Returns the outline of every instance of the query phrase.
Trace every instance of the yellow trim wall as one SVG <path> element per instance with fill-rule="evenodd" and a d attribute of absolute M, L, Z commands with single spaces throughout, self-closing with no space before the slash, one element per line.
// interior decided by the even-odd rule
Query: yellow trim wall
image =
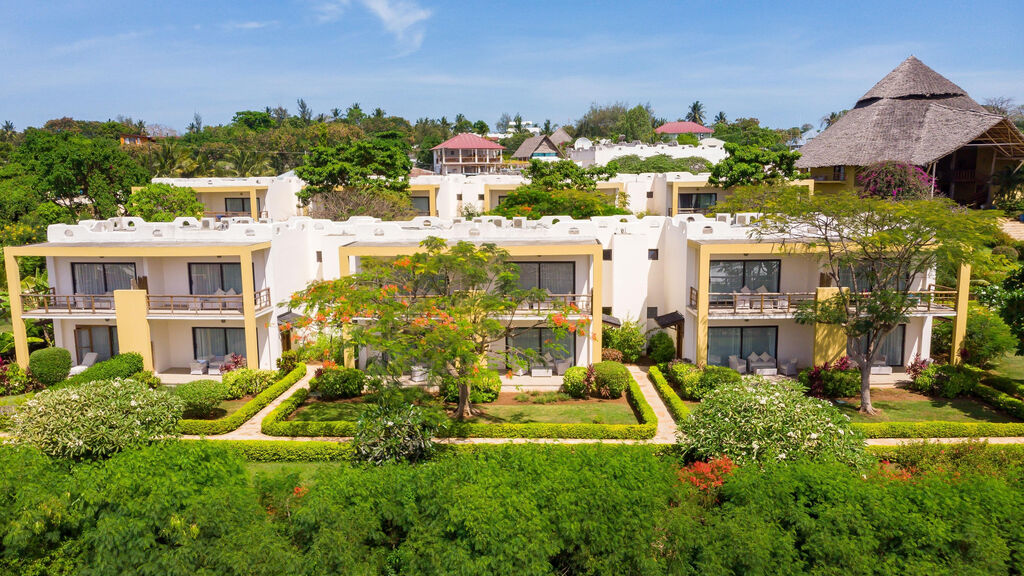
<path fill-rule="evenodd" d="M 28 348 L 26 328 L 22 316 L 22 308 L 20 288 L 21 280 L 16 258 L 15 247 L 6 247 L 4 251 L 5 270 L 6 274 L 11 314 L 12 331 L 15 342 L 16 361 L 23 369 L 28 367 Z"/>
<path fill-rule="evenodd" d="M 119 352 L 135 352 L 142 356 L 144 369 L 152 371 L 154 367 L 151 332 L 149 322 L 145 319 L 148 311 L 147 291 L 135 289 L 133 290 L 117 290 L 113 292 Z"/>
<path fill-rule="evenodd" d="M 959 268 L 957 280 L 956 311 L 951 346 L 951 364 L 958 364 L 962 362 L 961 350 L 966 333 L 967 325 L 969 290 L 971 270 L 971 263 L 962 263 Z"/>
<path fill-rule="evenodd" d="M 813 364 L 818 365 L 834 361 L 846 354 L 848 340 L 845 332 L 841 326 L 832 324 L 816 323 L 814 327 L 815 331 L 815 336 L 813 352 Z M 821 302 L 834 297 L 839 293 L 839 287 L 818 287 L 815 293 L 815 301 Z"/>
<path fill-rule="evenodd" d="M 429 201 L 429 217 L 438 217 L 437 206 L 437 196 L 439 188 L 439 185 L 435 184 L 428 184 L 424 185 L 411 185 L 409 189 L 411 197 L 427 197 Z"/>
<path fill-rule="evenodd" d="M 523 184 L 484 184 L 484 190 L 483 211 L 487 212 L 494 209 L 496 206 L 491 203 L 492 192 L 511 192 Z"/>

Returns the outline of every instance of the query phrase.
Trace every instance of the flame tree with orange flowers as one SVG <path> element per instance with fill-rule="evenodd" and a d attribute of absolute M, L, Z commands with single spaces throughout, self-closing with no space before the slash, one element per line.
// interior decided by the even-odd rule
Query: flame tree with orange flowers
<path fill-rule="evenodd" d="M 291 306 L 304 312 L 304 318 L 296 327 L 343 336 L 345 350 L 369 350 L 368 374 L 392 385 L 414 365 L 426 366 L 433 378 L 451 377 L 458 383 L 459 399 L 454 416 L 462 420 L 478 413 L 470 403 L 472 379 L 496 360 L 512 367 L 526 367 L 536 356 L 536 351 L 511 347 L 512 337 L 498 359 L 490 350 L 491 346 L 523 330 L 543 326 L 552 329 L 557 340 L 569 334 L 587 335 L 591 320 L 570 303 L 547 311 L 545 318 L 523 323 L 523 313 L 531 302 L 546 301 L 547 290 L 519 288 L 519 267 L 509 259 L 508 252 L 491 243 L 479 244 L 463 241 L 449 245 L 445 239 L 430 236 L 421 243 L 419 252 L 393 259 L 365 258 L 358 273 L 336 280 L 315 282 L 292 297 Z"/>

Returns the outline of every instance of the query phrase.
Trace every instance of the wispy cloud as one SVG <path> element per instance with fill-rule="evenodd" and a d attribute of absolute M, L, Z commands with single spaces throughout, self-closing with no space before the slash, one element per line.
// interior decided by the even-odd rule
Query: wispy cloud
<path fill-rule="evenodd" d="M 431 17 L 432 11 L 419 5 L 416 0 L 357 0 L 361 5 L 378 18 L 385 30 L 394 36 L 402 50 L 401 55 L 410 53 L 419 49 L 425 37 L 424 22 Z M 319 22 L 326 23 L 337 21 L 351 4 L 353 0 L 328 0 L 314 5 L 314 12 Z"/>
<path fill-rule="evenodd" d="M 224 30 L 256 30 L 268 27 L 278 23 L 275 21 L 245 21 L 241 22 L 230 22 L 223 25 Z"/>
<path fill-rule="evenodd" d="M 86 51 L 101 47 L 119 44 L 146 36 L 149 32 L 128 32 L 117 34 L 89 37 L 66 44 L 54 46 L 55 52 L 63 54 L 77 53 Z"/>

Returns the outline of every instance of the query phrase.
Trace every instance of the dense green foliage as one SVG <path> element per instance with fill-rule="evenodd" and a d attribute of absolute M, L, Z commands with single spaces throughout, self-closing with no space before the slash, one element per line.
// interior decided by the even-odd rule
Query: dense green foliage
<path fill-rule="evenodd" d="M 106 457 L 116 452 L 175 435 L 182 410 L 182 403 L 177 397 L 163 390 L 152 390 L 147 385 L 131 380 L 99 380 L 56 390 L 44 390 L 23 404 L 12 417 L 11 434 L 16 443 L 35 447 L 50 455 L 73 459 Z"/>
<path fill-rule="evenodd" d="M 118 455 L 99 464 L 69 466 L 27 449 L 0 447 L 0 536 L 5 544 L 0 570 L 14 574 L 56 573 L 269 575 L 274 574 L 449 574 L 539 575 L 558 574 L 1017 574 L 1024 541 L 1024 496 L 1018 450 L 984 445 L 884 447 L 878 454 L 893 462 L 863 474 L 836 463 L 749 466 L 716 476 L 696 466 L 685 466 L 647 446 L 464 446 L 425 463 L 374 467 L 327 463 L 314 468 L 286 464 L 245 469 L 243 460 L 289 462 L 299 453 L 320 461 L 345 460 L 351 449 L 346 445 L 300 442 L 172 442 Z"/>
<path fill-rule="evenodd" d="M 725 188 L 731 188 L 735 186 L 779 185 L 798 176 L 795 162 L 800 156 L 799 152 L 790 152 L 785 150 L 775 151 L 753 146 L 745 146 L 733 143 L 726 143 L 724 147 L 729 156 L 712 167 L 708 183 Z"/>
<path fill-rule="evenodd" d="M 187 434 L 213 435 L 226 433 L 235 430 L 286 391 L 306 374 L 306 364 L 299 363 L 278 381 L 266 389 L 233 413 L 223 418 L 211 420 L 184 419 L 179 422 L 179 428 L 182 433 Z"/>
<path fill-rule="evenodd" d="M 152 389 L 160 388 L 163 384 L 159 377 L 158 377 L 151 371 L 139 371 L 128 377 L 130 379 L 143 384 Z"/>
<path fill-rule="evenodd" d="M 434 454 L 436 447 L 433 437 L 443 428 L 446 419 L 443 413 L 431 410 L 407 401 L 401 390 L 394 388 L 385 388 L 376 394 L 376 400 L 371 407 L 360 415 L 352 442 L 356 458 L 378 465 L 401 462 L 417 462 L 428 458 Z"/>
<path fill-rule="evenodd" d="M 192 188 L 174 186 L 167 184 L 151 183 L 132 192 L 125 203 L 125 211 L 127 215 L 140 217 L 149 222 L 169 222 L 178 217 L 187 217 L 202 218 L 204 206 L 198 199 L 195 192 Z"/>
<path fill-rule="evenodd" d="M 739 373 L 729 368 L 711 365 L 701 369 L 694 365 L 678 361 L 674 361 L 662 365 L 660 372 L 678 391 L 681 397 L 690 400 L 700 400 L 713 390 L 727 384 L 738 384 L 742 379 Z"/>
<path fill-rule="evenodd" d="M 569 216 L 575 219 L 584 219 L 596 216 L 626 214 L 630 213 L 616 205 L 617 198 L 610 198 L 597 190 L 597 182 L 608 180 L 614 173 L 613 167 L 597 166 L 583 168 L 568 160 L 553 162 L 543 162 L 533 159 L 523 173 L 530 182 L 513 190 L 490 214 L 511 218 L 521 216 L 536 220 L 544 216 Z"/>
<path fill-rule="evenodd" d="M 910 389 L 930 395 L 948 398 L 954 398 L 972 393 L 980 381 L 983 373 L 980 369 L 967 365 L 948 365 L 930 364 L 916 377 L 911 380 Z"/>
<path fill-rule="evenodd" d="M 237 399 L 246 396 L 254 396 L 266 390 L 280 376 L 274 371 L 245 368 L 237 368 L 222 375 L 221 380 L 228 388 L 228 399 Z"/>
<path fill-rule="evenodd" d="M 806 396 L 800 387 L 784 382 L 771 382 L 757 376 L 748 376 L 740 383 L 724 384 L 709 392 L 689 418 L 680 424 L 680 443 L 683 450 L 697 459 L 706 459 L 724 455 L 741 464 L 804 459 L 833 460 L 853 465 L 863 465 L 865 461 L 863 439 L 851 429 L 848 418 L 825 401 Z"/>
<path fill-rule="evenodd" d="M 595 378 L 595 391 L 597 395 L 606 398 L 620 398 L 623 393 L 633 380 L 627 368 L 622 363 L 611 361 L 603 361 L 594 364 Z"/>
<path fill-rule="evenodd" d="M 643 328 L 639 322 L 634 320 L 627 320 L 617 327 L 607 327 L 602 330 L 602 348 L 617 350 L 622 353 L 622 361 L 629 363 L 635 363 L 645 351 L 646 341 Z"/>
<path fill-rule="evenodd" d="M 569 396 L 579 399 L 585 398 L 589 393 L 587 385 L 587 376 L 588 368 L 581 366 L 572 366 L 566 370 L 563 376 L 563 382 L 562 387 Z"/>
<path fill-rule="evenodd" d="M 319 370 L 316 376 L 310 381 L 310 391 L 317 394 L 324 400 L 331 400 L 356 397 L 362 394 L 366 379 L 363 372 L 354 368 L 337 367 L 333 368 L 326 368 Z"/>
<path fill-rule="evenodd" d="M 28 369 L 29 375 L 44 386 L 50 386 L 62 382 L 68 377 L 71 366 L 71 354 L 67 349 L 55 347 L 34 350 L 29 356 Z"/>
<path fill-rule="evenodd" d="M 934 181 L 921 167 L 892 161 L 873 164 L 858 170 L 856 177 L 857 183 L 860 187 L 861 195 L 893 200 L 922 199 L 930 197 L 934 192 Z"/>
<path fill-rule="evenodd" d="M 960 352 L 964 362 L 981 367 L 989 367 L 992 363 L 1015 349 L 1018 342 L 1009 325 L 996 313 L 981 305 L 971 302 L 968 309 L 967 328 Z M 933 325 L 931 346 L 933 355 L 949 359 L 951 350 L 953 322 L 937 322 Z"/>
<path fill-rule="evenodd" d="M 634 155 L 627 155 L 616 158 L 613 162 L 617 173 L 630 174 L 680 172 L 688 172 L 694 174 L 709 172 L 712 164 L 706 159 L 701 157 L 693 157 L 675 158 L 662 154 L 644 158 Z"/>
<path fill-rule="evenodd" d="M 680 422 L 689 416 L 690 412 L 689 408 L 680 398 L 676 392 L 668 382 L 657 365 L 649 368 L 648 376 L 651 382 L 668 409 L 673 418 L 676 422 Z"/>
<path fill-rule="evenodd" d="M 143 358 L 137 353 L 123 353 L 95 364 L 79 374 L 73 376 L 54 387 L 67 387 L 97 380 L 104 380 L 120 378 L 129 378 L 133 375 L 143 370 Z"/>
<path fill-rule="evenodd" d="M 798 376 L 798 382 L 807 389 L 808 393 L 814 396 L 830 398 L 844 398 L 858 395 L 861 388 L 861 372 L 851 365 L 848 358 L 843 357 L 832 363 L 827 363 L 802 370 Z"/>
<path fill-rule="evenodd" d="M 501 376 L 497 371 L 485 369 L 467 377 L 470 381 L 470 400 L 473 404 L 495 402 L 502 387 Z M 459 398 L 459 389 L 458 382 L 455 378 L 445 375 L 440 378 L 440 388 L 443 399 L 448 402 L 457 402 Z"/>
<path fill-rule="evenodd" d="M 188 418 L 204 418 L 210 415 L 217 406 L 229 397 L 228 386 L 221 381 L 208 380 L 197 380 L 181 384 L 174 388 L 174 394 L 181 401 L 183 408 L 183 415 Z"/>
<path fill-rule="evenodd" d="M 648 355 L 651 361 L 657 363 L 668 362 L 675 358 L 676 350 L 676 345 L 674 340 L 665 331 L 658 331 L 652 335 L 648 343 Z"/>
<path fill-rule="evenodd" d="M 1024 401 L 1020 398 L 984 384 L 976 384 L 972 390 L 973 394 L 993 407 L 1024 421 Z"/>
<path fill-rule="evenodd" d="M 1019 354 L 1024 354 L 1024 266 L 1020 266 L 1005 278 L 1000 285 L 986 286 L 978 290 L 978 300 L 998 312 L 1006 324 L 1010 326 L 1011 331 L 1017 339 L 1016 347 Z"/>

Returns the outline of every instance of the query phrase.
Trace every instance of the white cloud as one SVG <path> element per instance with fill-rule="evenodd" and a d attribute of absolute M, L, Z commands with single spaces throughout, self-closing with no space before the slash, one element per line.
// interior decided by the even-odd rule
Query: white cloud
<path fill-rule="evenodd" d="M 223 28 L 227 30 L 257 30 L 276 24 L 276 21 L 246 21 L 242 22 L 231 22 L 223 25 Z"/>
<path fill-rule="evenodd" d="M 408 54 L 419 49 L 425 37 L 425 30 L 422 24 L 431 17 L 432 11 L 419 5 L 416 0 L 357 0 L 360 4 L 378 18 L 385 29 L 394 36 L 402 49 L 401 55 Z M 330 0 L 316 4 L 313 8 L 319 22 L 326 23 L 338 20 L 344 12 L 351 4 L 353 0 Z"/>
<path fill-rule="evenodd" d="M 55 52 L 64 54 L 81 52 L 90 50 L 95 48 L 121 44 L 128 41 L 138 39 L 150 33 L 147 32 L 129 32 L 118 34 L 92 37 L 79 40 L 63 45 L 59 45 L 54 48 Z"/>

